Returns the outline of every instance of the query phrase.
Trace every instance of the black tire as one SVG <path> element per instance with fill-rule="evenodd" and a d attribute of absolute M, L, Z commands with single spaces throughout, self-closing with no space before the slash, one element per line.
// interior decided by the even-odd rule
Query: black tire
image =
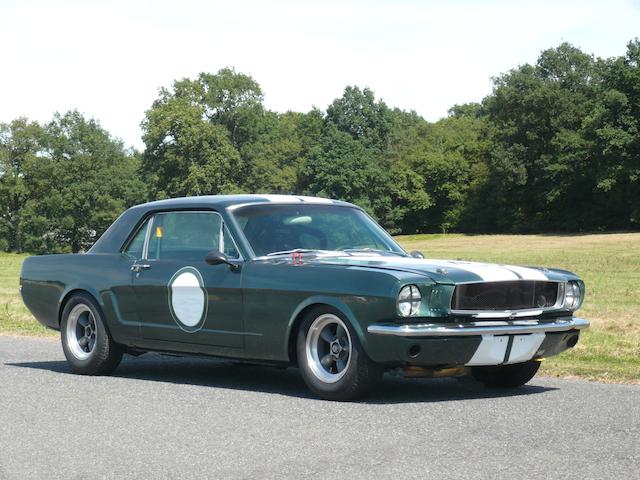
<path fill-rule="evenodd" d="M 120 363 L 124 351 L 122 347 L 114 342 L 106 326 L 100 308 L 89 294 L 78 293 L 73 295 L 66 303 L 62 314 L 61 327 L 61 338 L 64 354 L 73 372 L 84 375 L 102 375 L 111 373 Z M 86 328 L 91 328 L 93 341 L 87 341 L 87 347 L 82 347 L 83 342 L 73 336 L 79 337 Z M 93 327 L 83 327 L 81 322 L 90 323 Z M 85 353 L 84 348 L 90 349 Z"/>
<path fill-rule="evenodd" d="M 313 308 L 305 317 L 299 329 L 296 343 L 298 364 L 303 378 L 308 388 L 319 397 L 327 400 L 342 401 L 350 401 L 361 397 L 370 391 L 382 379 L 384 368 L 370 360 L 362 347 L 355 331 L 343 314 L 337 310 L 328 306 Z M 350 343 L 349 359 L 338 380 L 330 383 L 321 379 L 314 371 L 313 364 L 318 368 L 322 367 L 312 359 L 313 354 L 307 354 L 307 339 L 311 328 L 320 318 L 327 318 L 332 316 L 339 319 L 348 332 L 343 338 L 348 339 Z"/>
<path fill-rule="evenodd" d="M 536 374 L 540 366 L 540 362 L 536 361 L 528 361 L 528 362 L 506 365 L 479 367 L 473 367 L 470 374 L 478 381 L 488 387 L 497 388 L 513 388 L 521 386 L 530 381 Z"/>

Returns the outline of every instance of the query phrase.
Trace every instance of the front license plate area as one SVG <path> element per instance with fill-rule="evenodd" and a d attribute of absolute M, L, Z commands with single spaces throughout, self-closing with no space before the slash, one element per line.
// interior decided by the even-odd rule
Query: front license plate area
<path fill-rule="evenodd" d="M 468 366 L 482 366 L 508 364 L 524 362 L 532 359 L 542 343 L 545 337 L 545 333 L 534 333 L 525 335 L 482 335 L 482 340 L 472 358 L 465 364 Z"/>
<path fill-rule="evenodd" d="M 534 333 L 527 335 L 514 335 L 513 340 L 509 354 L 509 358 L 504 362 L 508 364 L 524 362 L 532 359 L 535 354 L 538 350 L 545 338 L 545 333 Z"/>

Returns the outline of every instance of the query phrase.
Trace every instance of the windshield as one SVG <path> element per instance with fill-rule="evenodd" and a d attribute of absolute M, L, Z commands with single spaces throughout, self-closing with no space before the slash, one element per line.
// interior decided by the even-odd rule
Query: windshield
<path fill-rule="evenodd" d="M 257 257 L 271 254 L 284 253 L 294 250 L 365 251 L 394 255 L 407 255 L 402 249 L 387 233 L 362 211 L 356 208 L 331 205 L 321 205 L 307 204 L 297 205 L 260 204 L 240 208 L 232 213 Z"/>

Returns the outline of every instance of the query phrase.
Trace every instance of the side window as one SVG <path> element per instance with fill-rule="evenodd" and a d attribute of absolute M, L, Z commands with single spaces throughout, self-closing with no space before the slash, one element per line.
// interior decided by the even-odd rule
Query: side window
<path fill-rule="evenodd" d="M 225 224 L 223 227 L 223 247 L 222 251 L 228 258 L 233 259 L 238 259 L 240 256 L 234 241 Z"/>
<path fill-rule="evenodd" d="M 143 224 L 138 230 L 125 249 L 124 253 L 131 257 L 135 259 L 141 259 L 143 255 L 143 251 L 144 245 L 147 229 L 150 219 L 147 219 Z"/>
<path fill-rule="evenodd" d="M 220 216 L 213 212 L 167 212 L 154 215 L 148 249 L 148 259 L 157 259 L 203 260 L 208 252 L 220 249 L 219 241 L 222 222 Z"/>

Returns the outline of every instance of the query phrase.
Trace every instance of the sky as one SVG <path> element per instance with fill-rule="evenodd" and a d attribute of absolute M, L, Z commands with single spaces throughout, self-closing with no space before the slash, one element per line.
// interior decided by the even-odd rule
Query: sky
<path fill-rule="evenodd" d="M 161 88 L 170 86 L 175 79 L 196 77 L 199 72 L 215 72 L 227 65 L 253 77 L 263 88 L 265 107 L 277 111 L 307 111 L 314 106 L 324 110 L 349 84 L 370 88 L 390 106 L 415 111 L 431 122 L 445 116 L 452 105 L 480 100 L 492 91 L 491 78 L 524 63 L 534 63 L 541 51 L 566 41 L 599 57 L 624 55 L 628 41 L 640 36 L 640 0 L 541 0 L 533 1 L 503 0 L 393 1 L 359 0 L 287 1 L 281 0 L 183 1 L 0 0 L 0 123 L 22 116 L 43 122 L 50 120 L 54 112 L 74 109 L 99 120 L 102 126 L 129 146 L 143 148 L 140 123 Z"/>

